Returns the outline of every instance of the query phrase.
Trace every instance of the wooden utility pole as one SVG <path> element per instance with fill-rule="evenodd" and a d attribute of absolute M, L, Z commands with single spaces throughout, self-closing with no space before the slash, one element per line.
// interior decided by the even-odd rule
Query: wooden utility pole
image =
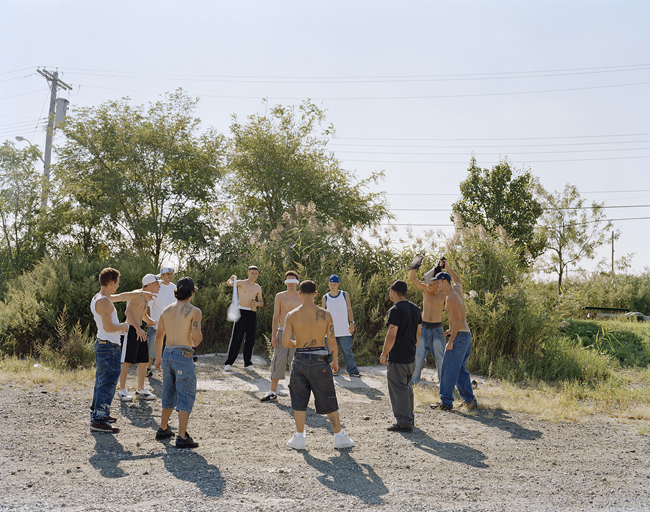
<path fill-rule="evenodd" d="M 611 243 L 612 247 L 611 262 L 611 272 L 613 276 L 614 274 L 614 252 L 615 254 L 614 245 L 614 231 L 612 231 L 612 236 Z"/>
<path fill-rule="evenodd" d="M 46 142 L 44 154 L 44 173 L 45 179 L 44 188 L 42 196 L 42 208 L 47 209 L 48 192 L 50 175 L 51 153 L 54 130 L 55 113 L 57 90 L 57 86 L 65 90 L 72 90 L 72 87 L 58 79 L 58 71 L 50 72 L 46 70 L 37 69 L 37 72 L 45 78 L 51 86 L 51 91 L 50 104 L 46 136 Z"/>

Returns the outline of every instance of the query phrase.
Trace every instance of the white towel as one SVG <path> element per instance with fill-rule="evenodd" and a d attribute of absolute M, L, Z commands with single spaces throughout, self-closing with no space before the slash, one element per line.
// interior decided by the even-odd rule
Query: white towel
<path fill-rule="evenodd" d="M 235 275 L 233 286 L 233 296 L 231 304 L 228 309 L 227 316 L 227 320 L 231 322 L 236 322 L 240 319 L 241 315 L 239 308 L 239 303 L 237 285 L 237 279 Z"/>

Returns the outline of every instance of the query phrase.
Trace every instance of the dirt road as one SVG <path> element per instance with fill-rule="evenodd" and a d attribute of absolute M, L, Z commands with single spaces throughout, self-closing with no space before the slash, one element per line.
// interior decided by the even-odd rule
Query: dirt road
<path fill-rule="evenodd" d="M 262 404 L 259 400 L 269 388 L 268 371 L 258 358 L 255 373 L 245 372 L 238 361 L 232 374 L 223 372 L 223 355 L 202 356 L 197 364 L 199 392 L 188 430 L 201 446 L 193 451 L 176 450 L 172 442 L 157 442 L 154 437 L 160 417 L 160 401 L 113 402 L 113 415 L 118 415 L 119 435 L 89 433 L 89 410 L 93 382 L 82 388 L 54 390 L 42 385 L 29 389 L 5 383 L 0 394 L 0 510 L 35 510 L 268 511 L 379 510 L 383 511 L 486 510 L 650 510 L 650 439 L 636 432 L 634 425 L 595 420 L 585 423 L 549 423 L 527 415 L 494 409 L 486 402 L 475 412 L 438 412 L 423 404 L 416 408 L 416 429 L 408 434 L 386 432 L 392 420 L 383 366 L 362 368 L 363 378 L 336 377 L 342 424 L 357 444 L 352 450 L 335 450 L 329 422 L 309 409 L 307 417 L 307 449 L 298 453 L 285 446 L 294 429 L 289 396 L 281 396 L 278 403 Z M 153 393 L 160 394 L 160 378 L 148 380 Z M 174 413 L 171 424 L 175 429 L 178 419 Z M 476 393 L 481 402 L 481 383 Z"/>

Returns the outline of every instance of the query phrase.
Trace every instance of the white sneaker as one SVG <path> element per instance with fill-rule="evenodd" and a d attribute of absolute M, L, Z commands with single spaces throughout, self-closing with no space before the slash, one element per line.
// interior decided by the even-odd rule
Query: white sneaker
<path fill-rule="evenodd" d="M 251 363 L 250 365 L 244 366 L 244 369 L 248 371 L 255 371 L 255 369 L 253 365 Z"/>
<path fill-rule="evenodd" d="M 296 450 L 301 450 L 305 449 L 305 437 L 300 435 L 296 432 L 291 439 L 287 442 L 287 446 L 288 446 Z"/>
<path fill-rule="evenodd" d="M 158 397 L 152 393 L 145 389 L 141 389 L 143 390 L 136 390 L 136 394 L 135 392 L 136 397 L 141 399 L 148 400 L 154 400 Z"/>
<path fill-rule="evenodd" d="M 230 365 L 225 365 L 224 367 L 224 371 L 228 372 L 232 370 L 232 366 Z"/>
<path fill-rule="evenodd" d="M 120 389 L 118 393 L 118 395 L 123 402 L 132 401 L 133 399 L 132 395 L 128 393 L 129 392 L 125 389 Z"/>
<path fill-rule="evenodd" d="M 339 449 L 346 448 L 350 448 L 354 446 L 354 442 L 349 437 L 342 429 L 339 433 L 335 434 L 334 439 L 334 448 Z"/>

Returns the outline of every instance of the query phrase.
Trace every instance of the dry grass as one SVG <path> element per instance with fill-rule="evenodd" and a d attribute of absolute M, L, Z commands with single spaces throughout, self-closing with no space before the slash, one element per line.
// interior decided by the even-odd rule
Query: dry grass
<path fill-rule="evenodd" d="M 94 378 L 95 371 L 94 368 L 71 370 L 56 370 L 48 368 L 37 360 L 30 358 L 24 359 L 20 359 L 12 357 L 5 357 L 0 360 L 0 385 L 7 385 L 9 384 L 22 387 L 27 389 L 36 385 L 44 385 L 49 391 L 56 391 L 62 388 L 72 386 L 78 388 L 88 385 Z"/>
<path fill-rule="evenodd" d="M 645 435 L 650 431 L 650 370 L 629 370 L 615 374 L 613 378 L 593 384 L 587 384 L 575 382 L 565 382 L 557 384 L 550 384 L 542 382 L 532 382 L 515 384 L 491 379 L 479 385 L 476 391 L 480 409 L 487 410 L 503 410 L 523 412 L 548 421 L 567 421 L 580 422 L 592 420 L 639 421 L 643 423 L 639 431 Z M 415 390 L 416 406 L 423 407 L 439 401 L 437 386 L 425 385 L 416 385 Z M 462 404 L 458 396 L 454 406 L 459 408 Z"/>

